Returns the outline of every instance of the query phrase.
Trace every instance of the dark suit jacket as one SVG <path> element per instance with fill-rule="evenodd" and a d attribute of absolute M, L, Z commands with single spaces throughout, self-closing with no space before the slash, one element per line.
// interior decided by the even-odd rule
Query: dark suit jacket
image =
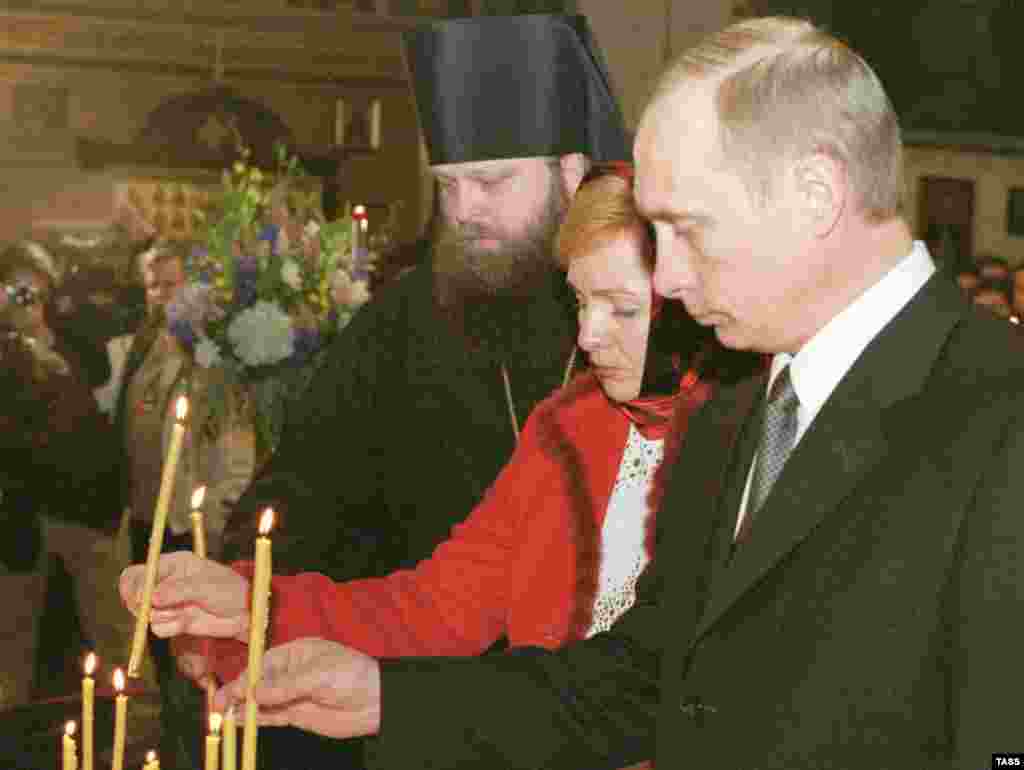
<path fill-rule="evenodd" d="M 380 758 L 384 767 L 602 767 L 655 755 L 658 768 L 747 768 L 877 770 L 988 768 L 994 751 L 1024 751 L 1020 696 L 1024 689 L 1021 637 L 1024 627 L 1024 346 L 1013 327 L 970 309 L 947 278 L 936 275 L 864 351 L 802 438 L 756 520 L 750 540 L 728 558 L 740 493 L 754 448 L 749 425 L 764 391 L 763 378 L 723 391 L 692 422 L 658 519 L 657 562 L 643 578 L 637 604 L 611 632 L 551 654 L 532 649 L 475 661 L 384 661 Z"/>

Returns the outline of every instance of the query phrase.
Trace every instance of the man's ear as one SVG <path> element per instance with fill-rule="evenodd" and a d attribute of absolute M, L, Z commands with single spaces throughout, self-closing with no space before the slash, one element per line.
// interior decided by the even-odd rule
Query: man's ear
<path fill-rule="evenodd" d="M 571 153 L 560 157 L 560 170 L 563 186 L 567 196 L 571 199 L 582 181 L 587 169 L 587 161 L 586 156 L 581 153 Z"/>
<path fill-rule="evenodd" d="M 849 191 L 845 164 L 828 153 L 816 152 L 803 157 L 797 164 L 795 170 L 795 181 L 798 195 L 814 231 L 819 237 L 829 234 L 834 228 L 839 220 L 848 201 Z"/>

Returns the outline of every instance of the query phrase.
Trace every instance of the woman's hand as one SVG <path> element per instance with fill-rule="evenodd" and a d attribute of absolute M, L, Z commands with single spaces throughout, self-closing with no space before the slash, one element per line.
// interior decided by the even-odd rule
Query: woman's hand
<path fill-rule="evenodd" d="M 210 560 L 201 559 L 190 552 L 184 551 L 161 555 L 157 567 L 157 579 L 153 594 L 150 620 L 153 633 L 160 637 L 172 637 L 184 634 L 203 637 L 233 638 L 242 641 L 248 640 L 249 612 L 247 608 L 248 582 L 229 567 Z M 145 575 L 145 565 L 133 565 L 122 572 L 119 588 L 123 603 L 133 614 L 137 614 L 141 601 Z"/>
<path fill-rule="evenodd" d="M 259 724 L 277 726 L 290 725 L 333 738 L 343 738 L 377 733 L 380 723 L 380 670 L 376 660 L 358 651 L 323 639 L 307 638 L 293 641 L 270 649 L 264 657 L 262 678 L 254 691 Z M 243 672 L 238 678 L 218 691 L 213 708 L 223 711 L 229 703 L 242 701 L 245 696 L 247 672 Z"/>

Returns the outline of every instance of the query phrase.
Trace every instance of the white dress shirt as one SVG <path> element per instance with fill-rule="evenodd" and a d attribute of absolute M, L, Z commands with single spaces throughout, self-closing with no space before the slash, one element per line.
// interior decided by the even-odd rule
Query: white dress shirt
<path fill-rule="evenodd" d="M 911 253 L 890 270 L 882 279 L 869 288 L 819 330 L 795 355 L 780 353 L 773 357 L 768 388 L 783 368 L 789 363 L 792 385 L 798 399 L 796 444 L 802 437 L 838 384 L 854 364 L 865 348 L 916 294 L 937 269 L 923 241 L 915 241 Z M 749 470 L 734 534 L 738 533 L 746 511 L 755 457 Z"/>

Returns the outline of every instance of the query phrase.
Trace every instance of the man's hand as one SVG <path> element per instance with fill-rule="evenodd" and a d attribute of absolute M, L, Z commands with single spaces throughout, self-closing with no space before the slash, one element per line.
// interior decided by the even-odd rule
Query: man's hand
<path fill-rule="evenodd" d="M 293 641 L 271 649 L 265 654 L 262 679 L 254 691 L 259 724 L 278 726 L 289 725 L 330 737 L 343 738 L 377 733 L 380 723 L 380 670 L 376 660 L 350 648 L 323 639 L 307 638 Z M 219 690 L 213 708 L 223 711 L 229 702 L 239 702 L 245 699 L 247 672 L 243 672 L 237 679 Z"/>
<path fill-rule="evenodd" d="M 201 559 L 190 552 L 175 552 L 160 556 L 157 567 L 157 579 L 152 598 L 151 625 L 154 634 L 161 637 L 174 637 L 182 634 L 247 640 L 249 613 L 247 607 L 248 581 L 228 567 L 213 561 Z M 145 575 L 145 565 L 136 565 L 126 569 L 121 575 L 119 588 L 123 603 L 133 614 L 137 613 L 141 601 Z"/>

